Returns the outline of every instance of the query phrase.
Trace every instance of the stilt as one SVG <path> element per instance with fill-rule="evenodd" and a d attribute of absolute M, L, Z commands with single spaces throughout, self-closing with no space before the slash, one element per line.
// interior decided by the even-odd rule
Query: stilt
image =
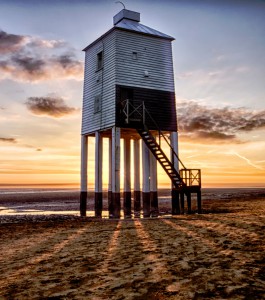
<path fill-rule="evenodd" d="M 202 212 L 201 205 L 201 190 L 197 192 L 197 209 L 199 214 L 203 213 Z"/>
<path fill-rule="evenodd" d="M 113 212 L 112 197 L 112 140 L 113 139 L 109 138 L 109 166 L 108 183 L 108 207 L 109 217 L 113 216 Z"/>
<path fill-rule="evenodd" d="M 170 135 L 170 142 L 173 149 L 176 154 L 178 155 L 178 132 L 172 132 Z M 174 153 L 171 150 L 171 162 L 173 163 L 174 167 L 175 168 L 178 173 L 179 171 L 179 162 L 176 156 L 172 154 Z"/>
<path fill-rule="evenodd" d="M 187 192 L 186 196 L 187 194 L 187 202 L 188 210 L 188 214 L 191 214 L 191 193 L 189 192 Z"/>
<path fill-rule="evenodd" d="M 80 215 L 82 216 L 86 216 L 87 196 L 87 161 L 88 147 L 87 136 L 83 135 L 81 137 L 81 182 L 80 201 Z"/>
<path fill-rule="evenodd" d="M 102 137 L 99 131 L 98 130 L 95 134 L 95 217 L 102 217 L 102 205 L 103 207 L 102 198 L 102 147 Z"/>
<path fill-rule="evenodd" d="M 140 140 L 138 139 L 136 140 L 134 140 L 134 214 L 135 216 L 139 216 L 140 215 L 141 207 L 141 201 L 140 182 Z"/>
<path fill-rule="evenodd" d="M 120 218 L 120 211 L 121 207 L 120 198 L 120 128 L 116 127 L 113 127 L 112 130 L 112 197 L 113 213 L 113 217 L 116 218 Z"/>
<path fill-rule="evenodd" d="M 184 192 L 180 192 L 180 200 L 181 210 L 181 214 L 184 214 Z"/>
<path fill-rule="evenodd" d="M 143 181 L 142 191 L 143 207 L 143 216 L 145 217 L 149 217 L 150 215 L 150 169 L 150 159 L 149 150 L 145 143 L 143 141 L 142 143 L 142 153 Z"/>
<path fill-rule="evenodd" d="M 130 138 L 126 138 L 125 140 L 124 138 L 124 201 L 123 205 L 124 211 L 124 216 L 128 218 L 129 217 L 131 217 L 131 177 L 130 170 L 131 172 L 130 148 Z"/>
<path fill-rule="evenodd" d="M 158 202 L 157 182 L 157 163 L 156 159 L 152 153 L 150 152 L 149 151 L 150 155 L 150 199 L 151 209 L 151 213 L 150 213 L 152 217 L 157 217 L 159 213 Z"/>
<path fill-rule="evenodd" d="M 179 195 L 179 191 L 175 190 L 177 189 L 172 189 L 172 215 L 179 215 L 180 213 Z"/>
<path fill-rule="evenodd" d="M 172 183 L 171 198 L 172 196 L 172 215 L 175 215 L 180 214 L 179 195 L 179 193 L 176 189 L 175 191 L 175 187 Z M 172 132 L 170 135 L 170 142 L 173 149 L 176 154 L 178 155 L 178 132 Z M 179 162 L 177 158 L 174 154 L 172 150 L 171 151 L 171 161 L 173 164 L 175 169 L 179 172 Z"/>

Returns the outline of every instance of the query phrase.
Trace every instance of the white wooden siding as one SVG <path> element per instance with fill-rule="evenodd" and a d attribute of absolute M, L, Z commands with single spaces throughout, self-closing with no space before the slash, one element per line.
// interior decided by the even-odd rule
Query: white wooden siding
<path fill-rule="evenodd" d="M 166 39 L 162 39 L 118 29 L 112 31 L 96 43 L 86 50 L 84 87 L 83 100 L 82 129 L 82 134 L 94 133 L 96 131 L 112 127 L 115 125 L 116 97 L 116 85 L 120 85 L 174 92 L 174 80 L 171 41 Z M 101 95 L 101 111 L 94 114 L 94 100 L 97 95 Z M 97 71 L 97 54 L 103 50 L 103 68 Z M 133 52 L 137 52 L 137 59 L 133 59 Z M 148 71 L 149 77 L 144 77 L 144 71 Z"/>
<path fill-rule="evenodd" d="M 115 38 L 116 32 L 111 32 L 110 34 L 91 47 L 86 50 L 85 65 L 84 90 L 83 95 L 82 127 L 82 134 L 87 134 L 92 133 L 98 130 L 107 128 L 115 125 Z M 94 100 L 97 95 L 101 95 L 101 111 L 97 113 L 94 113 Z M 103 68 L 97 71 L 97 54 L 101 51 L 103 51 Z"/>
<path fill-rule="evenodd" d="M 119 30 L 116 36 L 116 84 L 130 86 L 140 87 L 174 92 L 174 81 L 171 40 L 162 39 L 130 32 Z M 144 77 L 144 71 L 148 71 L 150 77 Z M 133 59 L 133 52 L 137 52 L 137 59 Z"/>

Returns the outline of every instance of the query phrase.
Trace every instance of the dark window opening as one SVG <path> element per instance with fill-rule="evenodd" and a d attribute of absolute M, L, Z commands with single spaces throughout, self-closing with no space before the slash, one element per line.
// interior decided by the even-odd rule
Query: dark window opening
<path fill-rule="evenodd" d="M 98 53 L 97 54 L 97 70 L 101 69 L 102 67 L 103 69 L 103 51 L 102 51 Z"/>
<path fill-rule="evenodd" d="M 94 102 L 94 113 L 97 113 L 101 111 L 101 95 L 97 95 L 96 97 L 95 95 Z"/>
<path fill-rule="evenodd" d="M 137 52 L 132 52 L 132 57 L 135 61 L 136 60 L 138 59 L 138 56 Z"/>

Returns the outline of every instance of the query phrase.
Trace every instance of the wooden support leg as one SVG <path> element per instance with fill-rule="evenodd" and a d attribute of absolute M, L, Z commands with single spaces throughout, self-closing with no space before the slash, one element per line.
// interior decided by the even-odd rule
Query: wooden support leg
<path fill-rule="evenodd" d="M 103 201 L 103 196 L 102 192 L 95 192 L 95 217 L 101 218 L 102 217 Z"/>
<path fill-rule="evenodd" d="M 83 135 L 82 134 L 81 141 L 81 182 L 80 201 L 80 215 L 82 216 L 86 216 L 87 198 L 87 159 L 88 147 L 87 136 Z"/>
<path fill-rule="evenodd" d="M 95 217 L 102 217 L 102 206 L 103 208 L 102 195 L 102 152 L 103 148 L 102 141 L 102 137 L 99 131 L 97 131 L 95 135 L 95 185 Z"/>
<path fill-rule="evenodd" d="M 140 182 L 140 140 L 138 139 L 139 140 L 134 140 L 134 215 L 137 216 L 135 217 L 140 216 L 141 206 L 141 201 Z"/>
<path fill-rule="evenodd" d="M 170 143 L 175 153 L 178 155 L 178 132 L 172 132 L 170 135 Z M 172 150 L 171 151 L 171 161 L 174 166 L 174 168 L 175 168 L 178 173 L 179 171 L 179 163 L 178 159 L 174 154 Z"/>
<path fill-rule="evenodd" d="M 179 197 L 179 193 L 178 191 L 173 189 L 171 192 L 172 198 L 172 215 L 179 215 L 180 213 L 180 208 Z"/>
<path fill-rule="evenodd" d="M 201 214 L 202 213 L 201 202 L 201 191 L 197 192 L 197 205 L 198 213 Z"/>
<path fill-rule="evenodd" d="M 152 217 L 157 217 L 159 213 L 158 202 L 157 182 L 157 162 L 155 157 L 154 156 L 151 152 L 149 152 L 150 154 L 150 199 L 151 211 L 150 213 Z"/>
<path fill-rule="evenodd" d="M 130 139 L 125 139 L 124 142 L 124 201 L 123 205 L 124 209 L 124 216 L 128 218 L 132 217 L 131 216 L 131 174 L 130 176 L 131 171 L 131 167 L 130 148 Z"/>
<path fill-rule="evenodd" d="M 144 142 L 142 142 L 142 154 L 143 174 L 143 186 L 142 190 L 143 208 L 143 216 L 146 217 L 150 217 L 150 159 L 149 150 L 147 146 L 146 146 Z"/>
<path fill-rule="evenodd" d="M 151 208 L 150 215 L 153 217 L 158 217 L 159 213 L 158 202 L 158 192 L 156 191 L 150 191 L 150 204 Z"/>
<path fill-rule="evenodd" d="M 87 200 L 87 192 L 81 191 L 80 194 L 80 216 L 86 216 Z"/>
<path fill-rule="evenodd" d="M 191 214 L 191 194 L 189 191 L 187 194 L 187 202 L 188 210 L 188 214 Z"/>
<path fill-rule="evenodd" d="M 143 215 L 145 218 L 150 217 L 150 192 L 142 192 L 143 209 Z"/>
<path fill-rule="evenodd" d="M 181 214 L 184 214 L 184 194 L 185 196 L 184 192 L 181 192 L 180 194 L 180 198 L 181 210 Z"/>
<path fill-rule="evenodd" d="M 172 132 L 170 135 L 170 142 L 172 147 L 171 152 L 171 161 L 176 171 L 179 172 L 179 163 L 178 159 L 175 155 L 175 152 L 178 156 L 178 132 Z M 175 215 L 180 214 L 180 205 L 179 200 L 180 196 L 178 191 L 174 190 L 174 186 L 172 183 L 172 193 L 171 191 L 172 199 L 172 215 Z M 183 202 L 182 210 L 184 214 L 184 197 L 183 199 L 181 198 Z M 172 150 L 173 148 L 174 152 Z"/>
<path fill-rule="evenodd" d="M 108 187 L 108 210 L 110 218 L 112 215 L 113 217 L 113 212 L 112 195 L 112 141 L 110 137 L 109 140 L 109 170 Z"/>
<path fill-rule="evenodd" d="M 113 216 L 115 218 L 120 218 L 120 211 L 121 207 L 120 198 L 120 128 L 116 127 L 113 127 L 112 130 L 112 196 Z"/>

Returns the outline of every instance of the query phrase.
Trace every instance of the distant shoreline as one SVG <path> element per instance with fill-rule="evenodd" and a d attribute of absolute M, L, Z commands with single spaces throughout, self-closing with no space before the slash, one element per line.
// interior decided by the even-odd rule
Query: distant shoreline
<path fill-rule="evenodd" d="M 35 189 L 39 188 L 52 189 L 56 188 L 57 189 L 72 189 L 79 190 L 81 185 L 77 184 L 62 184 L 58 183 L 54 184 L 1 184 L 0 182 L 0 192 L 2 188 L 3 189 L 11 188 L 22 189 Z M 265 189 L 265 184 L 261 183 L 254 184 L 252 185 L 246 186 L 242 184 L 230 183 L 232 184 L 221 185 L 215 184 L 209 185 L 209 184 L 202 187 L 202 189 Z M 162 185 L 158 187 L 159 190 L 164 189 L 170 189 L 170 185 Z M 104 191 L 108 189 L 107 185 L 102 187 Z M 88 189 L 89 190 L 93 191 L 93 187 L 89 186 Z"/>

